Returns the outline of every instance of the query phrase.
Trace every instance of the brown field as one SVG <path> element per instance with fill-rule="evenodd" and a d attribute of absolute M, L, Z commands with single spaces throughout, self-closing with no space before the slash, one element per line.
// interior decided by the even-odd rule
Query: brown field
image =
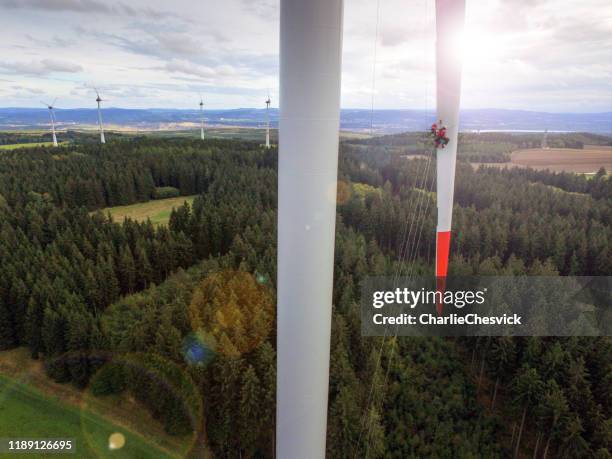
<path fill-rule="evenodd" d="M 409 155 L 402 155 L 402 158 L 409 159 L 428 159 L 429 157 L 429 156 L 421 154 L 413 154 Z"/>
<path fill-rule="evenodd" d="M 542 170 L 547 169 L 554 172 L 574 172 L 578 174 L 594 174 L 603 166 L 608 172 L 612 171 L 612 147 L 601 146 L 597 145 L 585 145 L 584 149 L 560 148 L 552 148 L 548 149 L 540 148 L 532 148 L 525 150 L 519 150 L 512 152 L 511 161 L 507 163 L 473 163 L 474 169 L 481 165 L 485 166 L 504 167 L 530 167 L 533 169 Z"/>
<path fill-rule="evenodd" d="M 511 161 L 507 163 L 497 163 L 493 164 L 475 163 L 473 164 L 476 168 L 481 165 L 500 167 L 528 167 L 539 170 L 543 170 L 547 169 L 556 172 L 570 172 L 586 174 L 592 174 L 596 172 L 603 166 L 608 172 L 612 171 L 612 147 L 608 146 L 599 146 L 585 145 L 584 149 L 526 149 L 514 151 L 511 156 Z"/>

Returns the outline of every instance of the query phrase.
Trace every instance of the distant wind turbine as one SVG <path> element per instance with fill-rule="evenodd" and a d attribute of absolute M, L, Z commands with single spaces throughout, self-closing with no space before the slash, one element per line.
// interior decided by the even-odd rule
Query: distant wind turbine
<path fill-rule="evenodd" d="M 547 140 L 548 136 L 548 129 L 545 129 L 541 144 L 541 148 L 544 149 L 548 149 L 548 144 Z"/>
<path fill-rule="evenodd" d="M 57 147 L 58 145 L 55 128 L 55 123 L 54 106 L 57 99 L 56 97 L 51 104 L 46 103 L 41 101 L 42 104 L 46 106 L 49 110 L 51 125 L 52 132 L 53 146 Z"/>
<path fill-rule="evenodd" d="M 105 138 L 103 126 L 102 122 L 101 107 L 101 103 L 103 100 L 100 96 L 98 90 L 94 87 L 97 97 L 96 99 L 97 105 L 98 122 L 100 135 L 100 140 L 101 144 L 105 144 Z"/>
<path fill-rule="evenodd" d="M 201 140 L 205 140 L 204 120 L 203 109 L 204 103 L 202 97 L 199 98 L 201 99 L 199 104 L 200 108 L 200 136 Z"/>
<path fill-rule="evenodd" d="M 271 101 L 269 93 L 268 92 L 268 97 L 265 103 L 266 103 L 266 117 L 267 121 L 266 134 L 266 148 L 270 149 L 270 119 L 269 110 Z"/>

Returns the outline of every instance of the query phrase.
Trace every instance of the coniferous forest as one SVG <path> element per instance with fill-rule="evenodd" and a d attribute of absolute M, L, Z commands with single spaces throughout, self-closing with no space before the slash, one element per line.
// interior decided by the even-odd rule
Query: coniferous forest
<path fill-rule="evenodd" d="M 171 436 L 193 436 L 219 458 L 273 457 L 275 416 L 276 149 L 265 150 L 258 143 L 235 140 L 118 139 L 102 146 L 80 141 L 60 148 L 36 147 L 0 153 L 0 350 L 26 347 L 32 359 L 43 361 L 48 378 L 90 392 L 93 396 L 128 395 L 138 400 Z M 329 458 L 519 457 L 612 458 L 612 341 L 608 338 L 403 338 L 361 337 L 359 284 L 365 276 L 404 273 L 431 275 L 435 250 L 435 161 L 428 152 L 388 149 L 402 140 L 393 135 L 366 142 L 342 142 L 340 152 L 327 444 Z M 592 176 L 521 169 L 474 168 L 464 160 L 481 160 L 483 146 L 459 153 L 454 208 L 451 275 L 610 275 L 612 271 L 612 182 L 604 170 Z M 166 226 L 131 220 L 113 221 L 103 208 L 149 201 L 174 190 L 182 196 L 197 195 L 193 202 L 174 209 Z M 508 136 L 491 155 L 503 157 L 509 144 L 531 140 Z M 414 239 L 406 241 L 406 226 L 416 221 Z M 575 148 L 577 140 L 551 139 Z"/>

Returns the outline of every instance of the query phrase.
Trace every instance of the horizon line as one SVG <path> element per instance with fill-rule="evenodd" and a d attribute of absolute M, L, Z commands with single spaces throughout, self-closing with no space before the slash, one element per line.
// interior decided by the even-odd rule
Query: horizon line
<path fill-rule="evenodd" d="M 462 108 L 460 112 L 469 111 L 508 111 L 534 113 L 557 114 L 592 115 L 597 115 L 612 114 L 612 109 L 607 111 L 559 111 L 531 110 L 519 108 L 510 108 L 485 107 L 481 108 Z M 436 108 L 377 108 L 373 109 L 369 108 L 341 107 L 341 110 L 346 110 L 370 112 L 393 111 L 404 111 L 435 112 Z M 121 107 L 111 106 L 109 107 L 103 107 L 102 110 L 138 110 L 143 111 L 152 110 L 196 111 L 200 108 L 157 107 L 136 107 Z M 210 108 L 206 111 L 223 111 L 250 110 L 265 111 L 267 108 L 247 107 L 224 107 L 220 108 Z M 49 108 L 30 106 L 0 106 L 0 110 L 7 110 L 11 109 L 28 110 L 45 111 Z M 88 110 L 97 111 L 97 107 L 69 107 L 71 108 L 54 107 L 54 110 L 62 111 L 75 110 Z M 273 110 L 279 110 L 279 107 L 269 107 Z"/>

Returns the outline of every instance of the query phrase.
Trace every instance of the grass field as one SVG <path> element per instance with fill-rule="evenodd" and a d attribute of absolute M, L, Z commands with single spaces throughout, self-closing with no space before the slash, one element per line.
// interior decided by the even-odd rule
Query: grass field
<path fill-rule="evenodd" d="M 164 225 L 168 223 L 172 209 L 181 206 L 185 202 L 192 203 L 195 196 L 183 196 L 179 197 L 155 200 L 143 203 L 139 203 L 125 206 L 110 207 L 101 210 L 105 214 L 110 214 L 114 221 L 121 222 L 127 217 L 140 222 L 150 219 L 154 225 Z"/>
<path fill-rule="evenodd" d="M 168 435 L 161 424 L 153 418 L 149 410 L 128 394 L 117 396 L 95 397 L 87 390 L 83 391 L 70 384 L 59 384 L 47 377 L 42 360 L 31 360 L 30 352 L 25 348 L 17 348 L 0 352 L 0 415 L 0 438 L 3 438 L 3 426 L 10 414 L 5 414 L 4 407 L 16 403 L 9 399 L 17 396 L 10 390 L 5 392 L 4 387 L 15 388 L 25 388 L 26 393 L 31 393 L 40 398 L 51 401 L 55 404 L 57 409 L 65 410 L 69 413 L 77 413 L 80 417 L 80 425 L 74 436 L 81 431 L 88 440 L 99 429 L 99 419 L 123 434 L 127 431 L 138 440 L 150 446 L 150 449 L 163 451 L 162 457 L 185 457 L 194 444 L 195 439 L 193 435 L 179 437 Z M 211 459 L 205 444 L 200 444 L 195 450 L 201 452 L 200 457 Z M 33 408 L 38 409 L 37 401 L 27 401 Z M 21 432 L 23 437 L 29 436 L 29 431 L 24 428 Z M 104 455 L 97 457 L 107 457 L 108 449 L 104 449 Z M 28 421 L 35 424 L 36 418 Z M 136 457 L 151 457 L 140 455 Z M 24 408 L 25 412 L 31 408 Z"/>
<path fill-rule="evenodd" d="M 87 409 L 80 409 L 62 403 L 16 380 L 0 375 L 0 430 L 2 438 L 57 438 L 72 439 L 76 446 L 76 457 L 83 458 L 171 458 L 172 456 L 156 447 L 138 435 L 115 425 Z M 109 436 L 114 433 L 121 433 L 125 439 L 125 445 L 119 449 L 109 450 Z M 42 454 L 28 454 L 27 457 L 40 458 L 49 456 Z M 2 457 L 23 457 L 23 454 L 6 455 Z"/>
<path fill-rule="evenodd" d="M 502 167 L 528 167 L 539 170 L 543 170 L 547 169 L 556 172 L 572 172 L 582 174 L 593 174 L 603 167 L 609 172 L 612 171 L 612 147 L 608 146 L 597 146 L 585 145 L 583 149 L 540 149 L 542 148 L 517 150 L 512 153 L 510 162 L 500 163 L 482 164 L 487 166 Z M 481 163 L 474 163 L 474 167 L 478 167 Z"/>
<path fill-rule="evenodd" d="M 3 145 L 0 145 L 0 150 L 12 150 L 22 148 L 29 148 L 41 146 L 52 146 L 54 142 L 35 142 L 33 143 L 23 143 Z M 67 143 L 68 142 L 60 142 L 59 144 L 60 146 Z"/>
<path fill-rule="evenodd" d="M 225 126 L 223 127 L 207 127 L 206 134 L 206 138 L 223 139 L 238 139 L 259 142 L 263 145 L 265 141 L 265 129 L 261 128 L 251 128 Z M 164 138 L 199 138 L 199 128 L 197 126 L 189 130 L 167 130 L 151 131 L 141 132 L 144 134 Z M 371 137 L 370 133 L 349 131 L 340 131 L 340 139 L 363 139 Z M 271 142 L 274 146 L 278 141 L 278 129 L 271 129 Z"/>

